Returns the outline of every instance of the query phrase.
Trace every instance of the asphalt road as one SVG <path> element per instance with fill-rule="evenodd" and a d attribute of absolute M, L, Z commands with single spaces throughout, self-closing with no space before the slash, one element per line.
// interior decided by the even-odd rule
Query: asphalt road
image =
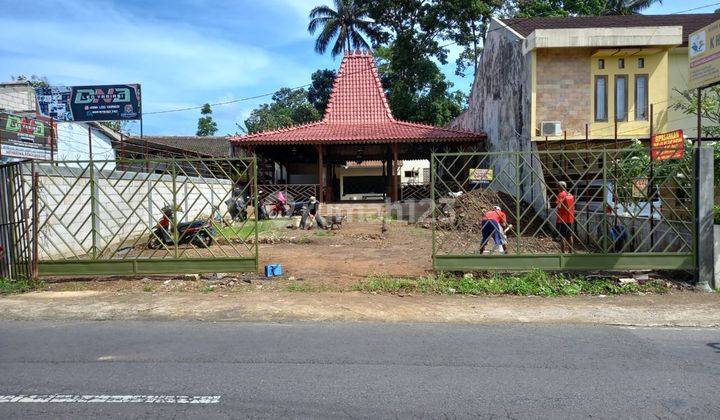
<path fill-rule="evenodd" d="M 272 324 L 176 322 L 0 322 L 0 418 L 152 417 L 201 418 L 292 417 L 298 418 L 479 417 L 521 418 L 558 417 L 720 418 L 720 329 L 657 329 L 559 325 L 520 325 Z M 188 396 L 215 396 L 217 403 L 185 404 Z M 89 395 L 99 396 L 96 402 L 78 402 Z M 163 395 L 162 403 L 141 402 L 142 398 L 156 399 Z M 36 402 L 1 402 L 18 400 L 23 397 Z M 53 398 L 67 402 L 45 402 Z"/>

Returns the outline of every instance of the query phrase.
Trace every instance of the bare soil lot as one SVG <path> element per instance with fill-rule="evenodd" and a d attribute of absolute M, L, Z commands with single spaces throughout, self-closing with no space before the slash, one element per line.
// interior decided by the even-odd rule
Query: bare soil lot
<path fill-rule="evenodd" d="M 284 278 L 267 280 L 258 274 L 232 274 L 227 276 L 235 280 L 226 280 L 216 286 L 222 289 L 232 282 L 231 288 L 238 291 L 264 289 L 283 290 L 288 282 L 301 282 L 309 287 L 331 290 L 343 290 L 369 276 L 383 275 L 409 277 L 423 276 L 432 270 L 432 231 L 400 221 L 387 222 L 387 232 L 382 232 L 382 222 L 378 220 L 346 222 L 340 229 L 329 231 L 315 229 L 307 231 L 295 230 L 285 228 L 287 221 L 270 221 L 272 226 L 260 234 L 259 254 L 261 267 L 267 264 L 282 264 L 285 272 Z M 187 276 L 172 277 L 148 276 L 141 279 L 117 278 L 53 279 L 46 284 L 47 290 L 64 291 L 78 291 L 93 290 L 123 293 L 137 291 L 179 291 L 204 290 L 208 282 Z M 191 247 L 181 250 L 186 257 L 236 256 L 243 244 L 220 244 L 206 250 Z M 131 250 L 130 254 L 144 255 L 153 252 L 157 259 L 166 251 L 152 251 L 139 248 Z"/>

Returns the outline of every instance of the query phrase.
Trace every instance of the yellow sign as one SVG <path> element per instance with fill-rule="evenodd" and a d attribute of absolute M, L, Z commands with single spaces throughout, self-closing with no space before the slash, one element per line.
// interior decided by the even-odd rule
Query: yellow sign
<path fill-rule="evenodd" d="M 688 49 L 690 70 L 689 71 L 689 88 L 699 88 L 720 82 L 720 20 L 719 20 L 693 33 L 689 36 Z"/>

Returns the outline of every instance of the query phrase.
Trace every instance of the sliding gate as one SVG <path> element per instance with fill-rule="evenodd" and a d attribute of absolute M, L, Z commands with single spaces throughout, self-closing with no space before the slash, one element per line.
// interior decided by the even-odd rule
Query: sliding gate
<path fill-rule="evenodd" d="M 536 268 L 555 270 L 671 269 L 695 270 L 695 201 L 693 183 L 693 148 L 687 147 L 681 157 L 651 160 L 650 150 L 637 146 L 630 149 L 468 153 L 441 153 L 432 155 L 432 180 L 433 264 L 437 270 L 525 270 Z M 506 254 L 490 240 L 481 254 L 483 215 L 495 207 L 501 208 L 511 226 L 506 233 Z M 566 229 L 557 223 L 556 201 L 563 182 L 574 199 L 575 222 Z M 567 231 L 565 241 L 561 239 L 561 231 Z M 561 252 L 561 240 L 566 246 L 565 253 Z"/>
<path fill-rule="evenodd" d="M 254 158 L 224 158 L 220 159 L 164 159 L 142 160 L 75 161 L 26 164 L 26 174 L 35 173 L 38 179 L 38 227 L 39 276 L 90 275 L 120 275 L 256 271 L 258 263 L 257 223 L 253 206 L 257 206 L 256 165 Z M 229 205 L 232 197 L 248 197 L 248 218 L 231 221 Z M 197 235 L 188 234 L 185 229 L 189 226 L 198 225 Z M 157 228 L 165 212 L 170 216 L 164 227 Z"/>

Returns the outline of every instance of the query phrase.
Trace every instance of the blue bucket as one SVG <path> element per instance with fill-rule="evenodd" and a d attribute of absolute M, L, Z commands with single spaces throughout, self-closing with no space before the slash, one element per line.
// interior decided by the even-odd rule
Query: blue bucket
<path fill-rule="evenodd" d="M 269 264 L 265 266 L 265 276 L 268 277 L 282 276 L 283 274 L 283 269 L 281 264 Z"/>

